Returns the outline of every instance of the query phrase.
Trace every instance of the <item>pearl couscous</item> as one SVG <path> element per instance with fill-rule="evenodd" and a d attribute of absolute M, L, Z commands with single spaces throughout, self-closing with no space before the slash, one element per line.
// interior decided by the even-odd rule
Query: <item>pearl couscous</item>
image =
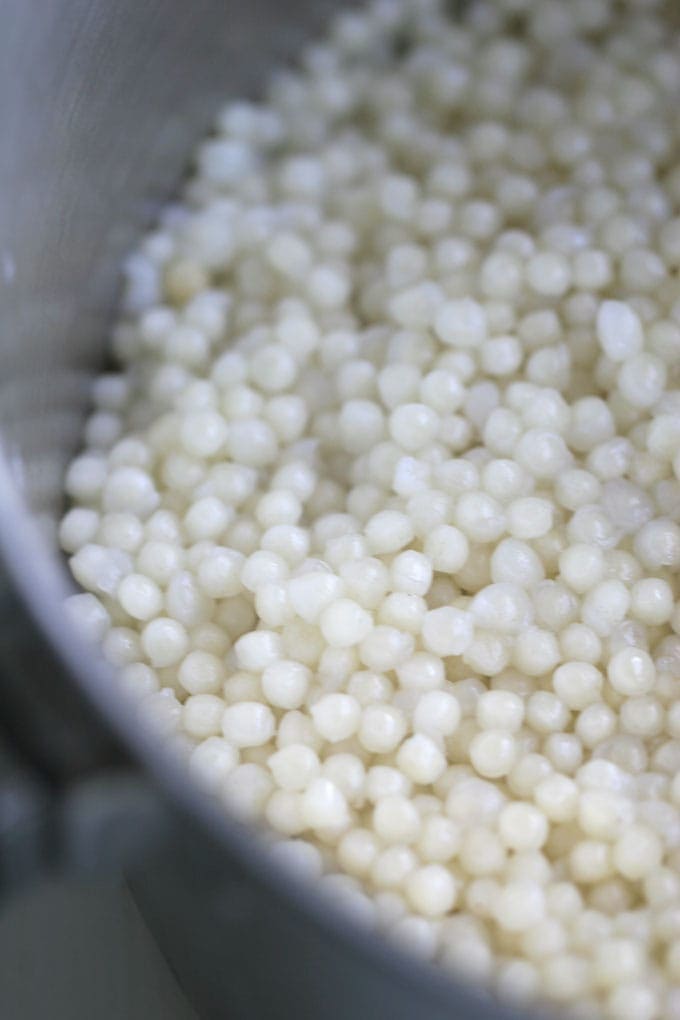
<path fill-rule="evenodd" d="M 72 506 L 61 523 L 61 541 L 82 592 L 69 600 L 68 610 L 118 670 L 120 686 L 161 738 L 185 756 L 191 773 L 233 811 L 265 820 L 281 854 L 368 922 L 429 958 L 492 985 L 506 1001 L 549 1001 L 613 1020 L 678 1020 L 680 1009 L 680 530 L 680 26 L 672 0 L 476 0 L 454 19 L 437 0 L 375 0 L 367 10 L 340 14 L 326 43 L 307 48 L 299 71 L 275 75 L 264 103 L 231 102 L 221 110 L 182 195 L 128 262 L 124 311 L 112 341 L 121 371 L 98 378 L 84 446 L 65 477 Z"/>

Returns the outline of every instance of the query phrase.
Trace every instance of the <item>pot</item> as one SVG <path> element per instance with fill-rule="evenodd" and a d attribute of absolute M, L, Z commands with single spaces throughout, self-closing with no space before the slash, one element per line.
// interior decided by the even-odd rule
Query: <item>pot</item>
<path fill-rule="evenodd" d="M 181 768 L 144 732 L 116 693 L 111 668 L 75 634 L 62 608 L 63 597 L 73 589 L 55 539 L 64 467 L 77 449 L 92 375 L 104 364 L 121 260 L 173 193 L 193 145 L 208 128 L 219 101 L 230 95 L 255 94 L 271 65 L 287 58 L 325 21 L 333 4 L 315 0 L 69 0 L 0 0 L 0 67 L 2 150 L 0 158 L 0 558 L 0 696 L 2 730 L 13 764 L 11 796 L 0 788 L 0 884 L 5 894 L 45 867 L 122 868 L 144 915 L 190 1001 L 204 1020 L 311 1018 L 318 1020 L 388 1017 L 392 1020 L 501 1020 L 515 1015 L 486 996 L 419 963 L 358 926 L 276 861 L 265 837 L 205 800 Z"/>

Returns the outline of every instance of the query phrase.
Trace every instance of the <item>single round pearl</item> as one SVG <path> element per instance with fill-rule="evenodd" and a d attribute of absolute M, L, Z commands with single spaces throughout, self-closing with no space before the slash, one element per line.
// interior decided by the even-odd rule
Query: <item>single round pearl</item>
<path fill-rule="evenodd" d="M 267 743 L 273 735 L 275 728 L 275 717 L 268 707 L 258 702 L 242 702 L 228 706 L 224 711 L 222 719 L 222 731 L 226 739 L 235 746 L 241 748 L 256 747 Z"/>
<path fill-rule="evenodd" d="M 480 775 L 489 778 L 498 778 L 507 774 L 514 763 L 516 756 L 516 746 L 514 738 L 507 732 L 500 730 L 486 730 L 473 738 L 470 747 L 470 756 L 473 766 Z"/>
<path fill-rule="evenodd" d="M 407 881 L 407 896 L 414 909 L 428 917 L 435 917 L 444 915 L 451 911 L 457 901 L 458 889 L 454 876 L 445 867 L 435 864 L 429 864 L 418 869 L 410 875 Z"/>
<path fill-rule="evenodd" d="M 616 692 L 628 696 L 635 696 L 645 694 L 652 690 L 656 679 L 656 673 L 653 661 L 648 653 L 640 649 L 628 646 L 622 649 L 613 656 L 608 665 L 608 680 Z"/>
<path fill-rule="evenodd" d="M 340 598 L 333 602 L 322 612 L 320 620 L 320 629 L 325 640 L 333 647 L 348 647 L 359 643 L 367 636 L 373 625 L 371 615 L 352 599 Z"/>
<path fill-rule="evenodd" d="M 317 730 L 325 740 L 334 743 L 346 739 L 355 733 L 359 725 L 361 717 L 361 707 L 356 699 L 349 695 L 341 693 L 330 693 L 323 696 L 311 706 L 311 715 Z"/>

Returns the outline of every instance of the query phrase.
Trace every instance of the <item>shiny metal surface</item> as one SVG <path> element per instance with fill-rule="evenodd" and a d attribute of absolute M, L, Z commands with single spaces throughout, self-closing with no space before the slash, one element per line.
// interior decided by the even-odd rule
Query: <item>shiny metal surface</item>
<path fill-rule="evenodd" d="M 204 131 L 220 97 L 256 92 L 265 71 L 325 19 L 330 3 L 311 0 L 0 0 L 0 556 L 7 583 L 0 583 L 0 724 L 16 747 L 55 786 L 133 758 L 155 780 L 175 819 L 175 835 L 130 875 L 135 894 L 191 1000 L 204 1018 L 285 1018 L 293 1015 L 321 1020 L 388 1016 L 394 1020 L 511 1017 L 484 997 L 455 986 L 346 922 L 308 888 L 277 869 L 262 839 L 200 798 L 181 769 L 151 744 L 113 692 L 110 669 L 70 631 L 59 604 L 70 585 L 53 540 L 63 467 L 76 446 L 92 370 L 103 361 L 120 259 L 172 192 L 194 140 Z"/>

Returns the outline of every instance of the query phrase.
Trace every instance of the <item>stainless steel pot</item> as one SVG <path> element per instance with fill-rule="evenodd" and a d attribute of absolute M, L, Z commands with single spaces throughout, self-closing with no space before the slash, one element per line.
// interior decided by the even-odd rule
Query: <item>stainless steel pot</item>
<path fill-rule="evenodd" d="M 77 446 L 92 372 L 103 362 L 120 260 L 172 193 L 193 143 L 207 127 L 219 99 L 230 94 L 254 94 L 272 61 L 285 58 L 326 18 L 331 4 L 317 0 L 0 0 L 0 552 L 4 573 L 0 598 L 0 729 L 14 756 L 17 782 L 9 798 L 0 788 L 0 883 L 49 861 L 89 866 L 122 861 L 139 904 L 191 1001 L 203 1018 L 390 1018 L 394 1020 L 511 1017 L 510 1011 L 422 966 L 357 928 L 274 864 L 263 837 L 227 818 L 200 797 L 179 768 L 150 743 L 115 695 L 109 668 L 77 639 L 60 608 L 70 584 L 54 538 L 63 467 Z"/>

